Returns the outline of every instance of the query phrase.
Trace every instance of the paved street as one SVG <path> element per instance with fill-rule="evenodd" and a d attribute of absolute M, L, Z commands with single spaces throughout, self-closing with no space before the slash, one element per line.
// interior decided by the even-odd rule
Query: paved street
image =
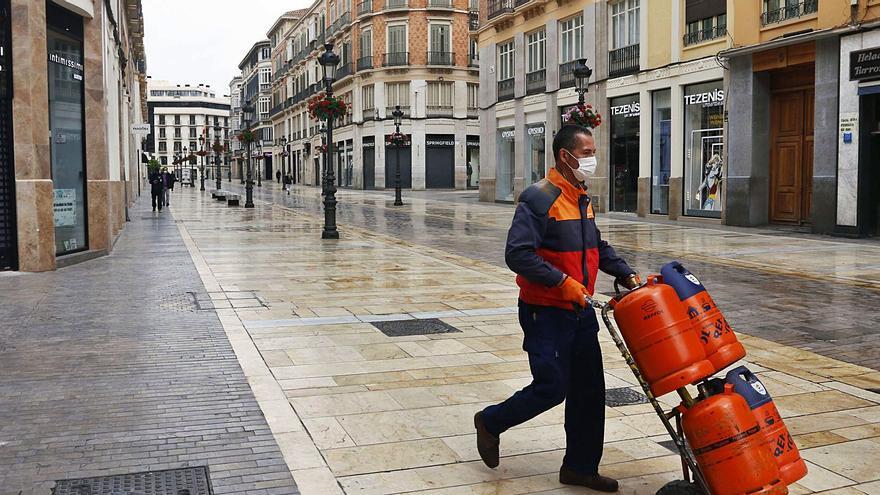
<path fill-rule="evenodd" d="M 208 464 L 216 493 L 247 493 L 238 482 L 260 493 L 292 493 L 290 474 L 303 494 L 581 494 L 589 491 L 561 487 L 556 479 L 564 444 L 562 406 L 504 434 L 500 469 L 492 471 L 480 463 L 474 444 L 472 413 L 528 384 L 529 372 L 515 313 L 517 290 L 501 257 L 511 206 L 479 204 L 461 193 L 416 193 L 401 211 L 393 211 L 388 192 L 340 192 L 340 241 L 321 241 L 320 195 L 308 187 L 283 196 L 275 183 L 258 190 L 256 208 L 227 207 L 194 189 L 177 189 L 170 212 L 151 214 L 142 198 L 113 255 L 50 274 L 0 277 L 3 304 L 0 361 L 4 378 L 0 386 L 0 493 L 45 493 L 50 479 Z M 773 232 L 717 230 L 602 218 L 603 235 L 645 273 L 671 258 L 680 259 L 704 280 L 748 347 L 747 363 L 768 385 L 811 470 L 790 493 L 879 494 L 880 490 L 880 400 L 877 352 L 869 341 L 875 337 L 879 247 L 874 244 L 788 236 Z M 621 494 L 649 494 L 680 474 L 680 460 L 662 443 L 668 439 L 649 405 L 608 406 L 603 473 L 622 479 Z M 600 333 L 607 389 L 636 389 L 634 379 L 604 331 Z M 459 332 L 388 337 L 373 322 L 425 320 L 438 318 Z M 599 290 L 611 290 L 606 276 Z"/>

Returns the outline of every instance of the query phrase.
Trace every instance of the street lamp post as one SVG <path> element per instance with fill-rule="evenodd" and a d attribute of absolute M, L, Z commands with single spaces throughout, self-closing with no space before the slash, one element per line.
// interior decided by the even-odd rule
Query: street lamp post
<path fill-rule="evenodd" d="M 589 79 L 593 72 L 591 68 L 586 65 L 586 59 L 582 58 L 577 61 L 573 70 L 575 81 L 576 89 L 578 96 L 579 105 L 583 105 L 585 101 L 585 93 L 588 92 Z"/>
<path fill-rule="evenodd" d="M 336 224 L 336 209 L 337 201 L 335 196 L 336 190 L 334 172 L 332 164 L 333 155 L 332 151 L 333 145 L 333 118 L 331 114 L 327 119 L 327 157 L 328 161 L 327 172 L 327 187 L 324 199 L 325 220 L 321 239 L 339 239 L 339 234 Z M 325 51 L 318 59 L 324 70 L 324 80 L 328 99 L 333 93 L 332 85 L 336 78 L 336 72 L 341 58 L 332 51 L 334 43 L 325 43 Z"/>
<path fill-rule="evenodd" d="M 244 139 L 247 159 L 246 183 L 246 197 L 245 208 L 254 208 L 253 197 L 253 186 L 252 173 L 250 144 L 250 139 Z M 245 106 L 242 110 L 244 118 L 245 129 L 249 134 L 250 132 L 251 113 L 253 112 L 253 107 L 249 106 Z"/>
<path fill-rule="evenodd" d="M 282 136 L 279 140 L 281 151 L 280 155 L 281 163 L 281 182 L 283 183 L 284 178 L 286 175 L 287 166 L 289 166 L 289 157 L 286 152 L 287 141 L 286 137 Z"/>
<path fill-rule="evenodd" d="M 179 166 L 179 171 L 178 180 L 181 181 L 181 186 L 183 185 L 182 181 L 183 177 L 183 171 L 186 166 L 189 162 L 189 154 L 188 147 L 183 147 L 183 152 Z"/>
<path fill-rule="evenodd" d="M 401 110 L 398 104 L 392 114 L 395 127 L 395 133 L 394 137 L 396 153 L 395 182 L 395 197 L 394 206 L 402 206 L 403 204 L 401 194 L 400 158 L 400 149 L 403 143 L 403 137 L 400 132 L 400 126 L 402 122 L 403 113 Z"/>
<path fill-rule="evenodd" d="M 202 160 L 200 174 L 200 192 L 205 190 L 204 184 L 205 178 L 205 155 L 201 155 Z M 199 136 L 200 150 L 200 154 L 205 152 L 205 136 Z"/>
<path fill-rule="evenodd" d="M 261 188 L 261 179 L 265 168 L 263 162 L 265 160 L 265 156 L 263 155 L 262 142 L 262 137 L 257 144 L 257 155 L 260 159 L 257 162 L 257 167 L 259 167 L 257 171 L 257 186 Z"/>
<path fill-rule="evenodd" d="M 220 190 L 221 188 L 221 151 L 222 151 L 220 138 L 222 129 L 219 125 L 215 125 L 214 128 L 215 142 L 214 146 L 215 162 L 215 184 L 217 189 Z"/>
<path fill-rule="evenodd" d="M 327 130 L 326 126 L 322 124 L 320 129 L 321 137 L 321 141 L 322 165 L 323 167 L 321 175 L 321 180 L 322 196 L 326 196 L 327 186 L 327 179 L 328 159 L 327 150 L 328 152 L 326 137 Z"/>

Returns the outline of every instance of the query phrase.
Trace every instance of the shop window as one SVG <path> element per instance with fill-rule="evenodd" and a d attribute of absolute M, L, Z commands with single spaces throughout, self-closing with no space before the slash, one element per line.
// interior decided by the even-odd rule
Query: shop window
<path fill-rule="evenodd" d="M 652 169 L 651 212 L 657 214 L 668 214 L 669 193 L 669 182 L 671 171 L 671 89 L 664 89 L 652 93 Z"/>
<path fill-rule="evenodd" d="M 513 201 L 514 195 L 514 177 L 515 155 L 515 132 L 514 128 L 503 128 L 498 130 L 497 139 L 497 162 L 496 199 L 500 201 Z"/>
<path fill-rule="evenodd" d="M 82 18 L 50 2 L 46 11 L 47 26 L 49 121 L 51 135 L 50 152 L 52 180 L 54 188 L 54 217 L 56 256 L 88 249 L 87 224 L 85 132 L 84 125 L 84 99 L 83 28 Z"/>
<path fill-rule="evenodd" d="M 610 128 L 611 132 L 610 149 L 611 211 L 635 212 L 637 208 L 638 178 L 639 172 L 639 159 L 640 99 L 638 94 L 629 96 L 618 97 L 610 100 Z"/>
<path fill-rule="evenodd" d="M 527 177 L 530 184 L 537 182 L 545 177 L 546 169 L 546 156 L 545 123 L 540 123 L 527 126 L 526 131 L 526 144 L 527 148 L 526 153 L 526 163 Z"/>
<path fill-rule="evenodd" d="M 689 86 L 685 88 L 684 99 L 685 135 L 684 215 L 720 218 L 722 207 L 721 203 L 724 165 L 723 119 L 725 92 L 720 81 Z"/>

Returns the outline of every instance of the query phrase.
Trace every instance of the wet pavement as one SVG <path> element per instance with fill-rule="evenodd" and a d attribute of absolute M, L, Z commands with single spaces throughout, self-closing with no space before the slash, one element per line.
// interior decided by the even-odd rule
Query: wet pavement
<path fill-rule="evenodd" d="M 880 242 L 843 240 L 764 229 L 718 228 L 627 220 L 599 215 L 598 222 L 605 237 L 630 264 L 643 273 L 655 272 L 670 260 L 679 260 L 701 278 L 720 307 L 738 331 L 818 353 L 825 356 L 880 370 L 880 346 L 876 345 L 880 327 Z M 405 206 L 393 207 L 393 191 L 367 191 L 339 190 L 338 223 L 342 231 L 349 225 L 504 267 L 503 247 L 513 210 L 512 205 L 479 203 L 474 192 L 452 191 L 417 191 L 404 193 Z M 290 195 L 284 194 L 277 183 L 265 182 L 263 188 L 254 187 L 254 199 L 319 214 L 321 197 L 317 188 L 296 186 Z M 601 277 L 596 289 L 602 292 L 612 291 L 608 277 Z M 243 185 L 226 183 L 223 187 L 244 193 Z"/>

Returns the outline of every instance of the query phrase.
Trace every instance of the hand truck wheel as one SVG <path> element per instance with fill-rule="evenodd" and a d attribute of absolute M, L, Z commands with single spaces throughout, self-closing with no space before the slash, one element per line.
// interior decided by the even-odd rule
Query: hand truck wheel
<path fill-rule="evenodd" d="M 656 493 L 656 495 L 706 495 L 706 493 L 695 483 L 682 480 L 674 480 L 661 487 Z"/>

